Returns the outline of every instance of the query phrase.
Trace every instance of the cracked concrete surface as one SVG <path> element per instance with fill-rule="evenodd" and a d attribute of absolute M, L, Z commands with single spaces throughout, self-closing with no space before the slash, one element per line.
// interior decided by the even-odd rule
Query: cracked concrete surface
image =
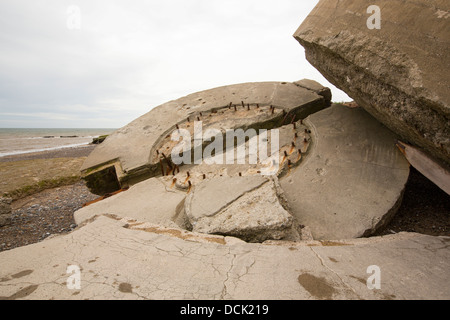
<path fill-rule="evenodd" d="M 322 241 L 247 243 L 235 238 L 198 234 L 183 230 L 184 236 L 174 236 L 176 229 L 153 226 L 135 220 L 107 215 L 99 215 L 70 234 L 58 236 L 32 245 L 0 253 L 0 297 L 4 299 L 449 299 L 450 290 L 448 286 L 450 253 L 448 249 L 450 238 L 407 233 L 368 239 L 357 239 L 341 241 Z M 378 265 L 381 271 L 381 288 L 369 290 L 366 283 L 369 276 L 366 269 L 371 265 Z M 80 289 L 68 289 L 67 280 L 71 275 L 66 270 L 71 264 L 80 267 Z"/>

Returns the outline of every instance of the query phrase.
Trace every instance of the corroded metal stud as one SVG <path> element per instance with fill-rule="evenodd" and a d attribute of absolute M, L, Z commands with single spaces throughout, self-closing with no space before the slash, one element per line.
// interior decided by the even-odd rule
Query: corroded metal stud
<path fill-rule="evenodd" d="M 296 161 L 298 161 L 302 158 L 302 154 L 301 149 L 298 149 L 298 156 Z"/>
<path fill-rule="evenodd" d="M 183 184 L 186 184 L 184 183 L 188 182 L 189 178 L 190 180 L 190 174 L 188 170 L 187 175 L 187 176 Z"/>
<path fill-rule="evenodd" d="M 284 150 L 284 155 L 282 160 L 281 163 L 282 164 L 283 164 L 288 156 L 287 152 L 285 151 Z"/>
<path fill-rule="evenodd" d="M 295 122 L 296 114 L 294 114 L 292 118 L 291 123 L 293 123 L 294 124 L 294 128 L 295 128 Z"/>
<path fill-rule="evenodd" d="M 295 143 L 293 142 L 291 142 L 291 146 L 289 154 L 292 154 L 294 151 L 296 147 Z"/>

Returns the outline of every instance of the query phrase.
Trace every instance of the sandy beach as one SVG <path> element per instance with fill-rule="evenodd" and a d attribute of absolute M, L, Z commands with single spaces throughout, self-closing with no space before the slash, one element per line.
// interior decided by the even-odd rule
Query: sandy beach
<path fill-rule="evenodd" d="M 0 177 L 2 194 L 6 192 L 15 199 L 12 204 L 13 213 L 11 225 L 0 227 L 0 251 L 7 250 L 41 241 L 53 235 L 70 232 L 76 227 L 72 214 L 86 203 L 99 197 L 89 191 L 80 177 L 79 169 L 86 158 L 95 147 L 94 145 L 9 156 L 0 158 Z M 441 190 L 411 167 L 411 174 L 406 187 L 402 205 L 397 214 L 386 228 L 376 235 L 382 235 L 396 233 L 403 231 L 414 232 L 438 236 L 450 236 L 450 198 Z"/>
<path fill-rule="evenodd" d="M 69 148 L 47 151 L 0 157 L 0 194 L 5 194 L 14 200 L 47 188 L 70 184 L 79 180 L 80 174 L 79 169 L 86 158 L 95 146 L 91 145 L 87 145 L 75 148 Z"/>

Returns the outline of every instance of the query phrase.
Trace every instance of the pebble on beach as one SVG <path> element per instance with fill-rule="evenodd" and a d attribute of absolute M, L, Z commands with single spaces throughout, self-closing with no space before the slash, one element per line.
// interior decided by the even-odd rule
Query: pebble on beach
<path fill-rule="evenodd" d="M 10 224 L 0 228 L 0 252 L 7 250 L 41 241 L 52 235 L 65 233 L 73 231 L 77 226 L 74 221 L 73 214 L 76 210 L 80 209 L 84 204 L 99 197 L 91 193 L 81 180 L 76 184 L 43 191 L 43 192 L 19 200 L 13 203 L 13 207 Z"/>

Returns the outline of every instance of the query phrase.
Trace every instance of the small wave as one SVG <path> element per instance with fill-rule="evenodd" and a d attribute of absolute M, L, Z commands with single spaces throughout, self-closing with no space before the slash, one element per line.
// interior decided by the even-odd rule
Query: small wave
<path fill-rule="evenodd" d="M 49 136 L 43 136 L 23 137 L 0 137 L 0 140 L 25 140 L 50 139 L 72 139 L 76 138 L 85 139 L 90 139 L 97 138 L 101 135 L 85 135 L 87 136 L 79 135 L 59 135 L 53 136 L 47 135 Z"/>
<path fill-rule="evenodd" d="M 82 143 L 67 145 L 54 147 L 38 149 L 27 150 L 11 151 L 13 152 L 0 153 L 0 157 L 23 154 L 39 152 L 47 151 L 51 151 L 56 150 L 68 148 L 78 147 L 86 145 L 89 145 L 89 142 L 84 142 L 86 143 Z"/>

